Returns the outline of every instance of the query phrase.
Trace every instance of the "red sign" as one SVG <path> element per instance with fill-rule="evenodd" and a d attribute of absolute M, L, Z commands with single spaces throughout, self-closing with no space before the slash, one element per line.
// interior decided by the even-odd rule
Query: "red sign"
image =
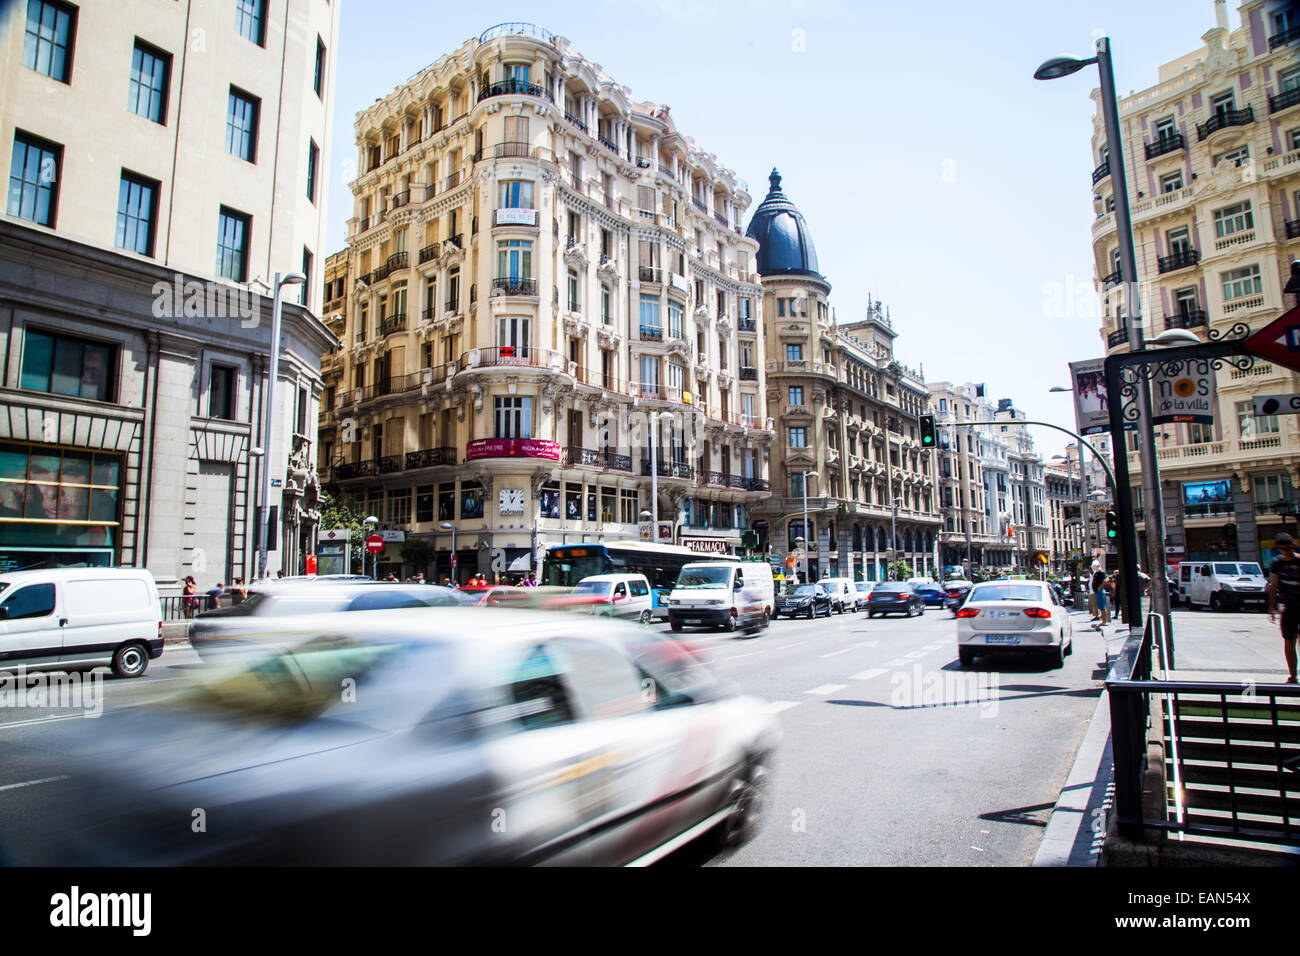
<path fill-rule="evenodd" d="M 1246 339 L 1243 347 L 1248 352 L 1290 369 L 1300 371 L 1300 305 L 1285 313 L 1258 332 Z"/>
<path fill-rule="evenodd" d="M 306 568 L 305 572 L 307 576 L 314 576 L 318 573 L 317 564 L 317 556 L 313 554 L 306 555 Z"/>
<path fill-rule="evenodd" d="M 366 547 L 367 551 L 373 554 L 377 554 L 383 550 L 384 546 L 384 539 L 378 534 L 372 534 L 366 538 Z"/>
<path fill-rule="evenodd" d="M 484 458 L 510 457 L 551 459 L 558 461 L 560 457 L 560 444 L 555 441 L 532 439 L 483 439 L 468 442 L 466 448 L 466 461 Z"/>

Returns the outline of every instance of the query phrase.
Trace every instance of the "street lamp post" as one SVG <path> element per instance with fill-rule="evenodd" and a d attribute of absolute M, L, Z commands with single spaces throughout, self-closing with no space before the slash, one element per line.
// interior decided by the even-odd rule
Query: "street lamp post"
<path fill-rule="evenodd" d="M 268 556 L 268 526 L 271 468 L 274 454 L 272 440 L 275 409 L 274 396 L 279 360 L 282 312 L 282 288 L 286 285 L 306 283 L 306 277 L 301 273 L 275 274 L 268 378 L 265 388 L 265 407 L 262 448 L 265 454 L 262 470 L 261 492 L 258 513 L 258 578 L 266 578 Z"/>
<path fill-rule="evenodd" d="M 896 522 L 897 512 L 899 505 L 903 500 L 901 496 L 897 496 L 893 498 L 891 515 L 891 547 L 890 552 L 893 559 L 890 568 L 890 581 L 895 580 L 895 574 L 897 566 L 897 545 Z"/>
<path fill-rule="evenodd" d="M 456 526 L 450 522 L 441 522 L 440 529 L 451 531 L 451 555 L 450 562 L 452 585 L 458 584 L 456 541 Z"/>
<path fill-rule="evenodd" d="M 1132 352 L 1144 350 L 1138 276 L 1109 37 L 1102 36 L 1095 41 L 1096 56 L 1088 59 L 1060 57 L 1046 61 L 1035 72 L 1035 78 L 1045 80 L 1069 75 L 1092 63 L 1098 64 L 1101 86 L 1101 103 L 1106 134 L 1110 172 L 1114 190 L 1117 237 L 1119 245 L 1121 279 L 1125 289 L 1126 325 Z M 1135 391 L 1139 417 L 1139 450 L 1147 534 L 1147 556 L 1151 577 L 1151 610 L 1164 619 L 1167 634 L 1171 631 L 1165 564 L 1163 515 L 1148 384 L 1145 377 L 1139 376 Z M 1127 473 L 1127 451 L 1122 430 L 1111 438 L 1116 441 L 1115 460 L 1123 485 L 1115 489 L 1125 532 L 1125 549 L 1133 558 L 1125 563 L 1124 580 L 1128 609 L 1140 609 L 1140 583 L 1137 576 L 1137 537 Z M 1130 629 L 1141 627 L 1141 620 L 1127 620 Z M 1120 395 L 1111 395 L 1112 402 L 1119 403 Z"/>
<path fill-rule="evenodd" d="M 660 422 L 670 421 L 674 418 L 671 412 L 649 413 L 647 426 L 650 454 L 650 462 L 652 502 L 652 541 L 657 542 L 658 538 L 657 450 L 657 433 Z"/>
<path fill-rule="evenodd" d="M 804 583 L 809 583 L 810 578 L 809 569 L 809 553 L 810 547 L 808 523 L 808 477 L 819 477 L 819 472 L 815 471 L 802 471 L 803 509 L 803 530 L 805 539 L 804 556 Z"/>

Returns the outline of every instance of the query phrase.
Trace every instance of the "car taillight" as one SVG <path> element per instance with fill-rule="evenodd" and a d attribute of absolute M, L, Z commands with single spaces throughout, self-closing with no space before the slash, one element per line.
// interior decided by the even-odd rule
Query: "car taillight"
<path fill-rule="evenodd" d="M 1038 618 L 1049 618 L 1052 616 L 1050 611 L 1044 608 L 1028 608 L 1023 612 L 1028 616 Z"/>
<path fill-rule="evenodd" d="M 979 611 L 975 609 L 968 609 L 964 608 L 957 611 L 956 617 L 961 618 L 972 618 L 978 616 Z"/>

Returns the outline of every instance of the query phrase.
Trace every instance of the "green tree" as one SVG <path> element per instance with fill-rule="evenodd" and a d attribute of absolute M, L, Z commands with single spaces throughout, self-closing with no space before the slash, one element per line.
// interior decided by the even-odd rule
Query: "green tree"
<path fill-rule="evenodd" d="M 914 576 L 912 567 L 904 561 L 896 561 L 888 565 L 887 570 L 887 580 L 904 581 Z"/>
<path fill-rule="evenodd" d="M 408 538 L 401 547 L 402 562 L 412 564 L 415 572 L 427 574 L 430 566 L 434 561 L 436 550 L 433 543 L 428 538 Z"/>
<path fill-rule="evenodd" d="M 366 513 L 361 510 L 361 503 L 346 495 L 335 497 L 322 490 L 321 495 L 321 529 L 348 529 L 350 534 L 353 567 L 348 570 L 354 573 L 369 573 L 365 568 L 365 551 L 364 544 L 366 532 L 363 522 Z"/>

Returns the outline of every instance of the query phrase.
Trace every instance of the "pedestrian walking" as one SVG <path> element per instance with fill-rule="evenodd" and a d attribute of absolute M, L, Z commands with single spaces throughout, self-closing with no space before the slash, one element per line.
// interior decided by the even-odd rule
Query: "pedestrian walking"
<path fill-rule="evenodd" d="M 1100 619 L 1100 626 L 1104 626 L 1110 623 L 1109 609 L 1106 602 L 1106 593 L 1104 587 L 1106 576 L 1099 565 L 1094 564 L 1091 585 L 1092 599 Z"/>
<path fill-rule="evenodd" d="M 1271 623 L 1277 620 L 1277 607 L 1280 601 L 1282 606 L 1281 625 L 1284 658 L 1289 672 L 1287 683 L 1297 684 L 1297 637 L 1300 630 L 1300 559 L 1296 556 L 1294 539 L 1284 531 L 1276 536 L 1276 545 L 1281 554 L 1270 565 L 1270 581 L 1268 589 L 1268 609 Z"/>
<path fill-rule="evenodd" d="M 193 576 L 187 575 L 184 579 L 184 584 L 182 594 L 182 611 L 185 618 L 193 618 L 197 612 L 199 601 L 196 582 Z"/>

